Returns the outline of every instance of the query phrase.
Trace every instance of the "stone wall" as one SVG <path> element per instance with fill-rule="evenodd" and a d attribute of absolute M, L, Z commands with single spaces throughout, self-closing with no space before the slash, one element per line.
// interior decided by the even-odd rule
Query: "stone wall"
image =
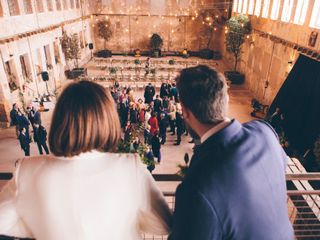
<path fill-rule="evenodd" d="M 104 40 L 98 37 L 96 33 L 96 23 L 104 18 L 108 18 L 112 25 L 113 36 L 106 44 L 107 48 L 113 51 L 126 51 L 133 50 L 138 48 L 142 50 L 149 50 L 149 40 L 153 33 L 158 33 L 163 39 L 162 51 L 182 51 L 185 47 L 189 50 L 196 51 L 207 47 L 208 37 L 202 35 L 203 27 L 202 20 L 198 18 L 193 20 L 192 17 L 186 16 L 177 17 L 173 16 L 149 16 L 137 15 L 138 16 L 125 15 L 117 16 L 109 15 L 97 16 L 93 17 L 91 22 L 92 30 L 92 35 L 94 35 L 95 43 L 95 49 L 100 50 L 104 48 Z M 221 48 L 219 40 L 220 39 L 219 34 L 222 28 L 216 28 L 216 31 L 213 31 L 213 36 L 209 48 L 216 50 L 220 50 Z"/>
<path fill-rule="evenodd" d="M 61 47 L 60 41 L 63 30 L 69 34 L 78 33 L 81 44 L 81 62 L 86 62 L 90 58 L 91 53 L 86 44 L 92 42 L 90 28 L 90 19 L 86 19 L 82 18 L 83 14 L 88 14 L 89 12 L 76 7 L 58 11 L 54 8 L 52 12 L 45 8 L 43 13 L 36 13 L 34 4 L 32 14 L 25 14 L 21 11 L 19 15 L 15 16 L 10 16 L 8 6 L 3 4 L 4 16 L 0 18 L 0 40 L 6 39 L 0 45 L 0 126 L 8 126 L 9 122 L 9 113 L 13 103 L 18 103 L 19 106 L 28 105 L 37 97 L 47 94 L 47 88 L 46 84 L 41 77 L 41 72 L 46 71 L 49 73 L 48 89 L 52 96 L 65 80 L 64 72 L 68 67 L 72 67 L 72 64 L 67 64 L 64 58 Z M 11 82 L 9 78 L 13 78 L 17 88 L 16 90 L 10 89 L 9 84 Z M 22 65 L 22 57 L 27 67 L 27 78 Z M 8 63 L 12 74 L 8 74 Z M 87 2 L 82 1 L 83 6 L 86 6 Z M 51 29 L 51 26 L 56 26 L 60 26 Z"/>
<path fill-rule="evenodd" d="M 314 48 L 308 45 L 310 35 L 312 31 L 318 32 L 320 37 L 320 29 L 311 29 L 308 25 L 310 18 L 312 8 L 309 8 L 305 25 L 298 25 L 290 23 L 285 23 L 278 20 L 259 18 L 252 16 L 251 17 L 253 28 L 267 34 L 264 35 L 255 31 L 250 38 L 246 40 L 242 48 L 243 52 L 239 67 L 240 72 L 245 73 L 246 77 L 245 83 L 252 92 L 255 98 L 256 98 L 265 104 L 271 104 L 273 100 L 289 73 L 298 57 L 301 52 L 300 52 L 292 47 L 273 39 L 273 37 L 277 37 L 286 41 L 289 41 L 304 47 L 309 48 L 320 53 L 320 38 L 319 36 Z M 226 52 L 225 47 L 223 47 L 224 62 L 231 70 L 234 62 L 232 56 Z M 224 33 L 221 37 L 221 43 L 225 40 Z M 312 6 L 312 1 L 310 1 L 310 6 Z"/>

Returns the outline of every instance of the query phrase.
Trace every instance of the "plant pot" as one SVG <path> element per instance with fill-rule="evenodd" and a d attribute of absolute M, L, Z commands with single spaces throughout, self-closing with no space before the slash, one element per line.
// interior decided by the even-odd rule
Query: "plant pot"
<path fill-rule="evenodd" d="M 102 50 L 96 53 L 96 55 L 97 57 L 106 58 L 112 57 L 112 52 L 109 50 L 108 50 L 104 49 L 106 50 Z"/>
<path fill-rule="evenodd" d="M 87 69 L 85 68 L 73 68 L 75 69 L 65 71 L 65 74 L 68 79 L 75 79 L 82 75 L 87 75 Z"/>
<path fill-rule="evenodd" d="M 203 49 L 199 51 L 199 57 L 205 59 L 212 59 L 214 56 L 214 51 L 209 49 Z"/>
<path fill-rule="evenodd" d="M 161 50 L 160 49 L 156 49 L 152 51 L 152 57 L 156 58 L 161 57 Z"/>
<path fill-rule="evenodd" d="M 230 80 L 232 84 L 243 84 L 245 79 L 245 75 L 240 73 L 236 71 L 227 71 L 225 72 L 224 73 L 225 77 L 229 80 Z"/>

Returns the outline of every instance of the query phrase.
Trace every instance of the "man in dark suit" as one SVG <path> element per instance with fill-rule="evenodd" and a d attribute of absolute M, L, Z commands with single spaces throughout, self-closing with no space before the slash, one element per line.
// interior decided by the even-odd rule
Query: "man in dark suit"
<path fill-rule="evenodd" d="M 11 126 L 15 126 L 16 128 L 16 135 L 18 139 L 19 136 L 19 131 L 18 116 L 18 108 L 16 104 L 17 103 L 14 103 L 11 112 L 10 110 Z"/>
<path fill-rule="evenodd" d="M 154 111 L 158 113 L 160 112 L 160 107 L 162 107 L 162 102 L 159 95 L 156 95 L 156 99 L 154 101 Z"/>
<path fill-rule="evenodd" d="M 145 88 L 144 94 L 145 102 L 146 104 L 150 104 L 153 100 L 153 98 L 155 94 L 155 89 L 151 84 L 150 82 Z"/>
<path fill-rule="evenodd" d="M 20 130 L 19 139 L 20 145 L 22 150 L 24 151 L 25 155 L 26 156 L 30 156 L 30 139 L 28 135 L 26 134 L 26 130 L 25 128 L 21 128 Z"/>
<path fill-rule="evenodd" d="M 275 239 L 288 240 L 294 239 L 293 229 L 288 218 L 285 173 L 287 157 L 280 145 L 275 131 L 266 123 L 262 121 L 254 121 L 242 124 L 235 120 L 231 120 L 226 117 L 228 100 L 226 81 L 222 75 L 209 67 L 201 65 L 196 67 L 183 69 L 176 81 L 181 102 L 184 119 L 192 137 L 201 139 L 201 144 L 196 148 L 186 175 L 183 181 L 178 187 L 176 193 L 176 201 L 172 233 L 169 239 L 178 240 L 201 240 L 234 239 L 240 240 Z"/>
<path fill-rule="evenodd" d="M 37 144 L 40 155 L 44 154 L 43 153 L 42 147 L 45 150 L 46 154 L 49 154 L 49 150 L 46 141 L 47 143 L 47 132 L 45 128 L 37 123 L 35 123 L 34 126 L 34 140 Z"/>

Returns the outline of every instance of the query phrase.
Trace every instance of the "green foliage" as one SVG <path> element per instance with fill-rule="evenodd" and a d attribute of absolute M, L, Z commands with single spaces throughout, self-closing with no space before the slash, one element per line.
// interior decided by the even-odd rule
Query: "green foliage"
<path fill-rule="evenodd" d="M 148 146 L 142 143 L 141 142 L 137 150 L 133 146 L 133 142 L 138 133 L 132 133 L 130 139 L 127 141 L 121 140 L 118 145 L 118 149 L 117 152 L 122 153 L 138 153 L 143 164 L 147 165 L 149 167 L 153 167 L 154 169 L 155 163 L 154 157 L 150 158 L 148 158 L 145 154 L 148 148 Z"/>
<path fill-rule="evenodd" d="M 317 163 L 320 165 L 320 136 L 315 142 L 313 152 L 316 158 Z"/>
<path fill-rule="evenodd" d="M 153 50 L 159 49 L 161 48 L 163 44 L 163 40 L 162 40 L 161 36 L 156 33 L 155 33 L 151 36 L 150 41 L 150 48 Z"/>
<path fill-rule="evenodd" d="M 108 20 L 102 20 L 97 23 L 97 27 L 96 29 L 98 37 L 104 39 L 104 49 L 106 49 L 106 42 L 110 40 L 112 36 L 111 22 Z"/>
<path fill-rule="evenodd" d="M 203 40 L 207 42 L 206 43 L 205 48 L 208 49 L 209 49 L 212 39 L 213 35 L 213 31 L 214 27 L 207 24 L 202 24 L 202 26 L 200 30 L 200 35 L 202 39 L 205 39 Z"/>
<path fill-rule="evenodd" d="M 180 170 L 176 173 L 180 176 L 183 177 L 185 177 L 186 173 L 187 174 L 189 166 L 189 157 L 188 153 L 185 153 L 184 158 L 185 165 L 183 165 L 179 164 L 178 166 Z"/>
<path fill-rule="evenodd" d="M 175 60 L 173 59 L 171 59 L 168 61 L 169 65 L 174 65 L 175 64 Z"/>
<path fill-rule="evenodd" d="M 116 67 L 110 67 L 109 70 L 110 74 L 116 74 L 118 70 Z"/>
<path fill-rule="evenodd" d="M 142 62 L 138 59 L 135 59 L 134 62 L 135 65 L 140 65 L 141 63 Z"/>
<path fill-rule="evenodd" d="M 61 44 L 63 52 L 67 61 L 72 60 L 76 61 L 75 62 L 75 64 L 78 68 L 78 61 L 81 57 L 78 34 L 73 34 L 70 36 L 65 32 L 64 31 L 62 36 L 61 43 Z"/>
<path fill-rule="evenodd" d="M 235 60 L 234 71 L 236 71 L 238 62 L 240 60 L 242 51 L 241 52 L 241 47 L 245 40 L 246 35 L 251 33 L 252 29 L 250 20 L 246 15 L 240 14 L 235 16 L 234 16 L 228 20 L 226 24 L 228 31 L 226 34 L 226 40 L 225 42 L 227 51 L 233 54 Z"/>
<path fill-rule="evenodd" d="M 153 68 L 151 70 L 150 68 L 150 73 L 154 75 L 156 74 L 156 70 L 157 69 Z"/>

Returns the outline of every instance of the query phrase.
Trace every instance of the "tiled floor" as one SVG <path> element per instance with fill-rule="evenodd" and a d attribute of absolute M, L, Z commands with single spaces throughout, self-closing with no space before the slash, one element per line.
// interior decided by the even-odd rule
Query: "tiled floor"
<path fill-rule="evenodd" d="M 177 164 L 183 163 L 183 158 L 185 153 L 189 153 L 191 158 L 193 145 L 187 142 L 191 140 L 189 136 L 183 136 L 181 146 L 174 146 L 176 136 L 171 136 L 168 132 L 168 139 L 166 144 L 161 147 L 162 155 L 163 159 L 160 165 L 157 165 L 154 173 L 176 173 L 178 170 Z M 24 156 L 23 152 L 20 148 L 19 143 L 15 136 L 15 128 L 10 128 L 8 129 L 0 129 L 0 172 L 12 172 L 14 169 L 14 162 L 18 159 Z M 251 120 L 250 111 L 251 111 L 250 104 L 251 97 L 250 92 L 246 90 L 241 86 L 232 86 L 229 90 L 230 97 L 229 104 L 229 114 L 230 118 L 236 118 L 241 122 L 245 122 Z M 49 129 L 51 114 L 52 116 L 52 109 L 50 111 L 41 113 L 45 128 Z M 163 191 L 164 190 L 171 190 L 176 184 L 171 184 L 159 183 Z M 31 143 L 31 157 L 39 154 L 35 143 Z M 142 92 L 136 92 L 137 96 L 141 96 Z M 0 182 L 0 187 L 4 184 Z"/>
<path fill-rule="evenodd" d="M 193 144 L 187 142 L 191 140 L 189 136 L 183 136 L 182 141 L 180 146 L 174 146 L 175 138 L 177 136 L 172 136 L 168 133 L 167 142 L 162 148 L 162 160 L 161 164 L 156 166 L 154 173 L 176 173 L 178 170 L 177 164 L 183 163 L 183 158 L 186 152 L 191 158 Z M 20 148 L 18 140 L 16 139 L 14 127 L 7 129 L 0 129 L 0 172 L 10 172 L 14 171 L 14 162 L 18 159 L 24 156 L 23 152 Z M 238 86 L 234 85 L 229 90 L 229 110 L 228 114 L 230 118 L 235 118 L 241 122 L 245 122 L 253 119 L 250 115 L 251 110 L 250 103 L 252 96 L 249 91 L 242 86 Z M 47 112 L 43 112 L 42 117 L 43 123 L 47 130 L 49 130 L 50 122 L 51 117 L 54 105 L 54 99 L 52 103 L 48 103 L 47 107 L 51 110 Z M 35 143 L 31 143 L 31 157 L 39 154 Z M 164 190 L 171 190 L 174 185 L 170 184 L 159 183 L 163 191 Z M 139 90 L 135 93 L 137 98 L 142 96 L 142 90 Z M 224 69 L 224 65 L 218 65 L 218 70 L 223 71 Z M 0 180 L 0 187 L 4 184 Z M 166 188 L 170 185 L 170 189 Z"/>

